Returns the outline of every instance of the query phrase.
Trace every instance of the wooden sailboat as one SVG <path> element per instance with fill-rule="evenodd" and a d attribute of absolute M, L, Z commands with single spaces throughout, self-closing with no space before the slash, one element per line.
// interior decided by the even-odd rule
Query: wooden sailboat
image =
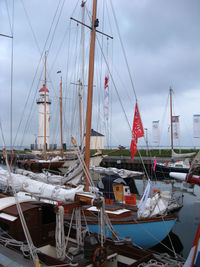
<path fill-rule="evenodd" d="M 177 116 L 173 116 L 172 107 L 172 95 L 173 91 L 171 87 L 169 91 L 170 99 L 170 126 L 171 146 L 171 160 L 164 163 L 157 163 L 155 169 L 156 175 L 160 178 L 168 178 L 170 172 L 181 172 L 186 173 L 189 171 L 190 165 L 190 159 L 188 159 L 196 154 L 194 153 L 183 153 L 185 154 L 176 153 L 174 150 L 174 133 L 173 124 L 180 118 Z M 176 129 L 176 134 L 178 134 L 177 130 Z"/>
<path fill-rule="evenodd" d="M 168 234 L 171 230 L 175 223 L 177 219 L 177 215 L 157 217 L 151 218 L 139 219 L 136 212 L 132 210 L 112 206 L 114 207 L 108 207 L 105 211 L 108 216 L 109 216 L 115 230 L 123 239 L 128 235 L 133 243 L 141 247 L 148 248 L 153 246 L 162 241 Z M 90 133 L 91 129 L 92 109 L 93 86 L 94 66 L 95 37 L 96 32 L 96 28 L 98 25 L 98 21 L 96 15 L 97 0 L 93 0 L 93 10 L 92 21 L 91 34 L 90 51 L 89 68 L 88 87 L 87 106 L 86 129 L 85 157 L 85 168 L 87 173 L 89 169 L 90 155 Z M 98 232 L 99 227 L 98 222 L 95 218 L 99 212 L 98 208 L 85 208 L 85 214 L 86 218 L 91 222 L 88 224 L 91 231 Z M 89 191 L 89 185 L 88 174 L 85 179 L 85 191 Z M 70 216 L 69 218 L 66 220 L 70 220 Z"/>
<path fill-rule="evenodd" d="M 116 242 L 111 239 L 106 239 L 102 247 L 98 240 L 97 236 L 88 232 L 85 236 L 84 241 L 84 245 L 81 245 L 76 238 L 76 231 L 72 230 L 68 239 L 68 243 L 64 250 L 64 254 L 59 253 L 59 249 L 56 245 L 61 237 L 55 233 L 59 230 L 56 227 L 59 216 L 59 206 L 55 206 L 50 203 L 37 201 L 30 198 L 21 196 L 20 201 L 28 229 L 34 245 L 32 248 L 36 253 L 35 266 L 71 266 L 73 265 L 82 267 L 97 266 L 117 267 L 120 263 L 124 266 L 137 266 L 142 263 L 154 262 L 154 266 L 160 266 L 164 261 L 160 259 L 158 254 L 135 247 L 134 247 L 128 242 Z M 17 265 L 19 259 L 17 256 L 23 252 L 25 258 L 22 264 L 22 258 L 20 261 L 22 266 L 32 266 L 33 262 L 31 258 L 31 253 L 30 249 L 27 245 L 25 236 L 23 230 L 14 197 L 5 197 L 1 195 L 0 198 L 0 224 L 1 228 L 0 235 L 0 243 L 5 249 L 0 252 L 0 262 L 5 257 L 3 253 L 10 251 L 10 257 L 5 259 L 10 260 Z M 74 205 L 70 204 L 65 206 L 65 210 L 69 212 L 75 207 L 81 206 L 80 202 L 77 201 Z M 69 228 L 65 225 L 64 232 L 68 235 Z M 15 260 L 11 257 L 15 254 Z"/>

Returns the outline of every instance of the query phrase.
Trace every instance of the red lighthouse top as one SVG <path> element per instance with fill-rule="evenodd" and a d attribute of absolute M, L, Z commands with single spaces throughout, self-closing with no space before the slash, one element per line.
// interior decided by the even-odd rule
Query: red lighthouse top
<path fill-rule="evenodd" d="M 50 92 L 49 91 L 45 86 L 45 84 L 43 84 L 43 87 L 38 91 L 41 92 L 45 92 L 46 89 L 46 92 Z"/>

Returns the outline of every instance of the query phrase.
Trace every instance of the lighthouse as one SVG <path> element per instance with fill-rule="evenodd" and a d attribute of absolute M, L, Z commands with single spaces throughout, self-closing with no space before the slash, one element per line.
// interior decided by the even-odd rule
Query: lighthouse
<path fill-rule="evenodd" d="M 36 102 L 37 102 L 38 108 L 38 138 L 37 143 L 38 149 L 44 149 L 45 139 L 45 133 L 46 135 L 46 146 L 47 150 L 49 148 L 50 126 L 50 109 L 51 101 L 49 98 L 49 91 L 46 87 L 44 83 L 43 86 L 39 91 L 39 97 Z M 46 126 L 45 123 L 45 116 L 46 118 Z M 46 95 L 46 101 L 45 100 L 45 93 Z M 45 111 L 46 109 L 46 113 L 45 115 Z M 46 105 L 45 106 L 45 101 L 46 103 Z"/>

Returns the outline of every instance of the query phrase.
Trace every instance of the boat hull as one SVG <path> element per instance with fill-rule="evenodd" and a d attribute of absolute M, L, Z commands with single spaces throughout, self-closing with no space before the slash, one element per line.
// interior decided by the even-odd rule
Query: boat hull
<path fill-rule="evenodd" d="M 129 237 L 134 245 L 144 248 L 150 248 L 156 245 L 162 241 L 169 233 L 172 229 L 176 221 L 176 219 L 170 219 L 172 220 L 162 221 L 156 221 L 140 223 L 115 224 L 112 222 L 114 228 L 119 238 L 124 238 Z M 94 224 L 89 224 L 88 226 L 90 231 L 98 233 L 99 229 L 99 226 Z M 113 237 L 110 231 L 109 230 L 108 234 L 109 237 Z"/>
<path fill-rule="evenodd" d="M 188 173 L 189 170 L 189 166 L 188 168 L 184 167 L 183 168 L 179 167 L 168 166 L 166 165 L 161 164 L 157 164 L 155 169 L 156 175 L 158 178 L 163 179 L 169 178 L 169 173 L 171 172 L 175 172 L 180 173 L 180 172 L 184 173 Z"/>

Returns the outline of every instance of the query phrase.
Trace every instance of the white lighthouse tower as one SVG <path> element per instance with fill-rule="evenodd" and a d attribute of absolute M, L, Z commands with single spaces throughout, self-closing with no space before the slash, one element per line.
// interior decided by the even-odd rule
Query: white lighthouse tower
<path fill-rule="evenodd" d="M 49 146 L 49 142 L 50 130 L 49 132 L 50 126 L 50 109 L 51 101 L 49 98 L 49 91 L 46 87 L 44 83 L 43 86 L 39 91 L 39 98 L 37 99 L 38 109 L 38 138 L 37 143 L 38 149 L 44 149 L 45 139 L 45 134 L 46 136 L 46 147 L 48 150 Z M 45 120 L 45 116 L 46 118 L 46 125 L 44 124 Z M 45 100 L 45 92 L 46 94 L 46 101 Z M 46 109 L 46 113 L 45 115 L 45 111 Z M 45 101 L 46 103 L 46 105 L 45 106 Z"/>

